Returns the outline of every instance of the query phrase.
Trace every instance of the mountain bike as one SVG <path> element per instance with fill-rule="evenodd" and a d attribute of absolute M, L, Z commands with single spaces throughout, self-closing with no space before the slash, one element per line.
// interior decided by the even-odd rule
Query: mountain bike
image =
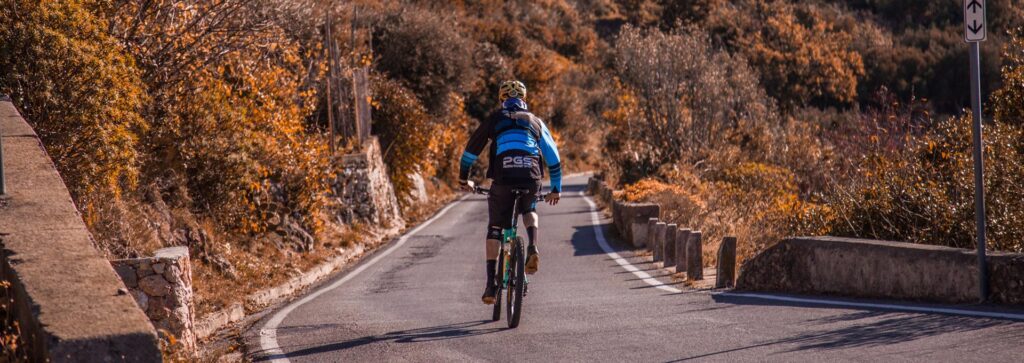
<path fill-rule="evenodd" d="M 506 303 L 508 328 L 516 328 L 519 324 L 522 312 L 523 299 L 528 289 L 528 280 L 525 274 L 525 244 L 523 238 L 517 235 L 518 209 L 518 204 L 520 197 L 531 192 L 527 189 L 512 189 L 514 198 L 511 228 L 503 230 L 503 237 L 499 246 L 499 253 L 496 268 L 496 281 L 497 285 L 492 317 L 492 321 L 498 321 L 501 317 L 502 294 L 505 289 L 509 290 Z M 489 189 L 474 187 L 475 193 L 485 195 L 490 193 Z M 543 200 L 544 195 L 538 195 L 538 200 Z"/>

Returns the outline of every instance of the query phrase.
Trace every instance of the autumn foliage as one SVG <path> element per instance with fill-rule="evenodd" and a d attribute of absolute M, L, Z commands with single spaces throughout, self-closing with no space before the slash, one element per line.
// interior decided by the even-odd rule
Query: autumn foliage
<path fill-rule="evenodd" d="M 469 131 L 497 107 L 496 88 L 503 79 L 522 79 L 530 89 L 529 108 L 550 124 L 569 170 L 596 169 L 623 187 L 629 200 L 655 200 L 665 204 L 668 219 L 706 232 L 713 242 L 728 234 L 740 236 L 740 250 L 749 255 L 783 236 L 793 234 L 835 234 L 969 247 L 973 243 L 970 160 L 966 89 L 966 49 L 959 34 L 959 8 L 948 1 L 636 0 L 554 0 L 515 2 L 487 0 L 295 1 L 195 0 L 0 0 L 0 92 L 8 93 L 40 134 L 101 249 L 112 258 L 135 257 L 170 244 L 187 244 L 199 262 L 197 283 L 203 312 L 231 297 L 214 298 L 222 281 L 253 290 L 284 279 L 353 239 L 369 226 L 339 218 L 338 158 L 358 146 L 342 139 L 336 154 L 330 154 L 327 109 L 326 14 L 340 55 L 334 91 L 348 90 L 355 67 L 370 69 L 373 132 L 381 142 L 390 177 L 404 212 L 417 211 L 419 187 L 442 194 L 456 179 L 457 162 Z M 1024 104 L 1024 9 L 1016 2 L 993 2 L 991 40 L 982 47 L 984 91 L 988 108 L 989 199 L 993 248 L 1024 251 L 1021 199 Z M 351 112 L 348 99 L 334 94 L 339 119 Z M 295 240 L 280 231 L 310 233 L 312 240 Z"/>

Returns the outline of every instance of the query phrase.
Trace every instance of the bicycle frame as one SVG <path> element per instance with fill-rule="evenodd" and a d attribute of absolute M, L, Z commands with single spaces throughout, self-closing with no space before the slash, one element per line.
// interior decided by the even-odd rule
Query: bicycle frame
<path fill-rule="evenodd" d="M 509 252 L 509 245 L 517 238 L 517 228 L 518 216 L 517 212 L 518 202 L 518 195 L 512 204 L 513 212 L 511 228 L 503 230 L 503 237 L 499 247 L 499 255 L 503 260 L 502 266 L 503 266 L 501 286 L 504 289 L 509 286 L 510 274 L 511 269 L 509 267 L 511 255 Z"/>
<path fill-rule="evenodd" d="M 519 195 L 516 195 L 512 208 L 513 212 L 512 215 L 511 228 L 503 230 L 503 237 L 499 244 L 499 257 L 503 261 L 500 265 L 504 270 L 499 272 L 501 273 L 500 288 L 505 289 L 509 287 L 510 273 L 509 263 L 511 256 L 509 252 L 509 245 L 517 238 L 518 218 L 519 218 L 518 209 Z M 474 187 L 475 193 L 482 194 L 489 194 L 491 190 L 479 187 Z M 546 194 L 540 194 L 536 197 L 540 200 L 545 199 Z M 528 279 L 525 280 L 528 284 Z"/>

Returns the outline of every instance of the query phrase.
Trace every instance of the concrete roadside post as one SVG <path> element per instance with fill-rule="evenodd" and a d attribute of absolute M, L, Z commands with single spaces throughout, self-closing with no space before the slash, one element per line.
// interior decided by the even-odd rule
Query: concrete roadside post
<path fill-rule="evenodd" d="M 734 286 L 735 278 L 736 254 L 736 247 L 737 241 L 736 237 L 724 237 L 718 252 L 718 256 L 715 288 L 730 288 Z"/>
<path fill-rule="evenodd" d="M 654 243 L 656 232 L 656 226 L 660 219 L 652 217 L 648 219 L 647 232 L 645 240 L 645 247 L 653 250 Z"/>
<path fill-rule="evenodd" d="M 676 235 L 676 239 L 674 242 L 674 246 L 676 250 L 676 272 L 679 273 L 687 271 L 687 242 L 692 231 L 687 228 L 678 231 Z"/>
<path fill-rule="evenodd" d="M 693 231 L 690 235 L 687 246 L 687 279 L 692 281 L 697 280 L 703 280 L 702 247 L 702 232 L 698 231 Z"/>
<path fill-rule="evenodd" d="M 666 227 L 666 233 L 665 242 L 661 247 L 663 251 L 664 268 L 674 268 L 676 264 L 675 242 L 678 229 L 678 224 L 668 224 Z"/>
<path fill-rule="evenodd" d="M 658 222 L 655 227 L 655 238 L 653 242 L 652 250 L 653 262 L 658 262 L 663 261 L 663 245 L 665 244 L 665 240 L 667 228 L 667 224 L 663 222 Z"/>

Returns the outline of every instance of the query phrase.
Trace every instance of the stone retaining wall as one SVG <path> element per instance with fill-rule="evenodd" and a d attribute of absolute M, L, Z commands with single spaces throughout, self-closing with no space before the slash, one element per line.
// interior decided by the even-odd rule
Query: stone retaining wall
<path fill-rule="evenodd" d="M 400 229 L 404 227 L 405 223 L 401 216 L 397 199 L 389 178 L 382 156 L 381 148 L 377 137 L 372 137 L 366 140 L 363 152 L 342 156 L 340 162 L 344 171 L 337 176 L 335 195 L 339 195 L 346 209 L 341 213 L 341 217 L 345 223 L 360 221 L 376 226 L 389 227 Z"/>
<path fill-rule="evenodd" d="M 0 244 L 3 250 L 0 278 L 12 283 L 7 292 L 13 301 L 11 310 L 19 324 L 32 361 L 157 362 L 161 360 L 156 333 L 146 316 L 139 308 L 107 260 L 94 246 L 90 235 L 65 185 L 34 131 L 24 120 L 9 100 L 0 101 L 0 120 L 7 187 L 7 194 L 0 202 Z"/>
<path fill-rule="evenodd" d="M 154 257 L 118 260 L 111 262 L 139 306 L 146 314 L 156 328 L 173 336 L 178 348 L 188 352 L 194 352 L 196 347 L 196 335 L 194 330 L 193 294 L 190 262 L 188 248 L 183 246 L 166 248 L 156 251 Z"/>

